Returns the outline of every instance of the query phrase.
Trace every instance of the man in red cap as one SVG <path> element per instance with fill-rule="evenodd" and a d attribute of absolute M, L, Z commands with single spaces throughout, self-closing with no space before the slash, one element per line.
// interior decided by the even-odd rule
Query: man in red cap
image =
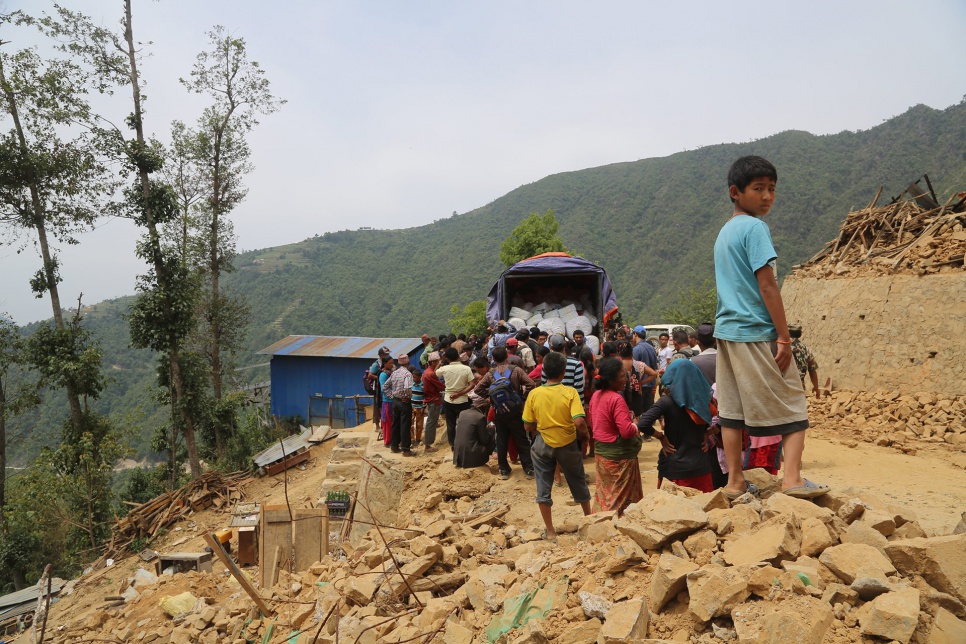
<path fill-rule="evenodd" d="M 519 349 L 519 342 L 515 337 L 511 337 L 506 340 L 505 347 L 508 354 L 507 361 L 510 365 L 523 368 L 524 367 L 522 359 L 517 353 Z"/>

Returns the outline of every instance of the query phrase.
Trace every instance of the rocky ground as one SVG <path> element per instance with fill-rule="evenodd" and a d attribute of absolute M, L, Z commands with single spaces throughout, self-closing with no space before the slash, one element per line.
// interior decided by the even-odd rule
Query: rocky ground
<path fill-rule="evenodd" d="M 555 522 L 561 534 L 556 544 L 541 540 L 533 486 L 517 468 L 508 482 L 498 480 L 496 467 L 456 470 L 443 452 L 405 460 L 386 456 L 380 465 L 407 469 L 396 528 L 373 529 L 353 547 L 346 543 L 325 560 L 298 574 L 283 574 L 275 588 L 261 590 L 276 614 L 262 617 L 236 581 L 216 561 L 215 572 L 164 576 L 159 580 L 138 571 L 141 561 L 134 556 L 74 581 L 70 593 L 52 607 L 46 638 L 54 642 L 442 642 L 451 643 L 626 642 L 966 642 L 966 527 L 959 518 L 966 505 L 963 398 L 836 391 L 828 400 L 811 401 L 813 426 L 803 463 L 807 477 L 831 484 L 834 492 L 813 502 L 793 499 L 778 492 L 781 481 L 758 469 L 750 474 L 763 490 L 760 500 L 747 496 L 730 503 L 721 493 L 703 494 L 669 485 L 656 490 L 656 442 L 647 442 L 640 457 L 646 496 L 620 519 L 607 512 L 584 518 L 565 488 L 555 488 Z M 313 459 L 304 469 L 249 484 L 248 498 L 265 503 L 284 502 L 306 508 L 316 499 L 330 444 L 313 448 Z M 161 551 L 202 549 L 201 532 L 224 526 L 226 514 L 205 510 L 170 531 L 154 546 Z"/>

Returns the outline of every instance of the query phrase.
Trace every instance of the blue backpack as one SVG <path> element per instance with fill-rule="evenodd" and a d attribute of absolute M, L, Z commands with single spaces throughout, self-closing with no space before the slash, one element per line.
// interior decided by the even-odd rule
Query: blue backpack
<path fill-rule="evenodd" d="M 522 410 L 523 406 L 523 401 L 517 390 L 513 387 L 510 377 L 513 367 L 509 367 L 504 374 L 494 370 L 494 381 L 490 386 L 488 390 L 489 399 L 496 415 L 516 413 Z"/>

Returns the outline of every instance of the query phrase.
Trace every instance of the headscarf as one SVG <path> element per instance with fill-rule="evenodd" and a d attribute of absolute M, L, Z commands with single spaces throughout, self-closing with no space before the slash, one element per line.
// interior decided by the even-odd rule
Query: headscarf
<path fill-rule="evenodd" d="M 679 359 L 670 363 L 661 378 L 661 382 L 670 389 L 671 397 L 677 405 L 683 407 L 699 417 L 706 423 L 710 424 L 713 414 L 711 409 L 712 393 L 710 385 L 698 367 L 689 360 Z"/>

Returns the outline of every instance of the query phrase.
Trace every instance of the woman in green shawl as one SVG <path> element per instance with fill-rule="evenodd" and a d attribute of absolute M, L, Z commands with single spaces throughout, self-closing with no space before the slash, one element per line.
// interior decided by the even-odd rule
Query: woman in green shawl
<path fill-rule="evenodd" d="M 638 456 L 642 445 L 642 439 L 623 396 L 626 383 L 626 372 L 622 361 L 614 356 L 599 361 L 596 388 L 590 401 L 588 418 L 591 426 L 595 443 L 596 485 L 594 503 L 596 511 L 616 510 L 621 515 L 629 504 L 642 500 L 643 492 Z"/>

